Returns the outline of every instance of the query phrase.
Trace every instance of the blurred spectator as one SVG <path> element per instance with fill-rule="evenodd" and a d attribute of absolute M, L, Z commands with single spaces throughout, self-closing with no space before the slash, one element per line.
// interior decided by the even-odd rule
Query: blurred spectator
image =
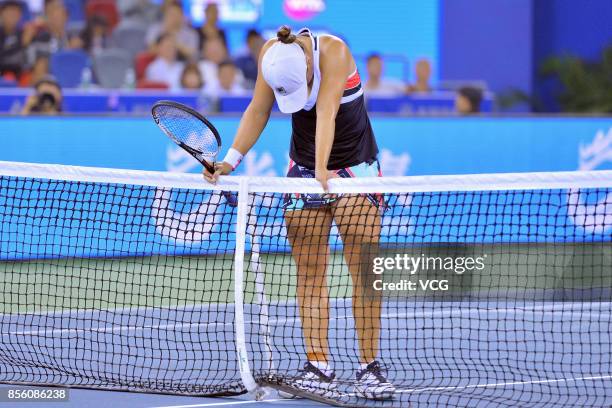
<path fill-rule="evenodd" d="M 206 88 L 206 93 L 211 96 L 215 97 L 224 96 L 237 96 L 244 95 L 247 91 L 240 83 L 240 78 L 238 75 L 238 69 L 231 60 L 227 60 L 219 64 L 219 77 L 217 82 L 210 83 Z"/>
<path fill-rule="evenodd" d="M 401 81 L 382 77 L 383 75 L 384 67 L 382 58 L 379 54 L 373 53 L 367 59 L 367 63 L 366 67 L 368 75 L 368 78 L 365 84 L 365 94 L 371 96 L 390 96 L 403 94 L 405 87 Z"/>
<path fill-rule="evenodd" d="M 93 15 L 88 21 L 85 28 L 83 30 L 80 35 L 80 39 L 82 43 L 82 48 L 91 55 L 95 55 L 108 46 L 109 42 L 108 29 L 108 22 L 103 16 Z"/>
<path fill-rule="evenodd" d="M 154 25 L 148 30 L 146 39 L 148 44 L 153 44 L 158 37 L 164 33 L 173 34 L 176 38 L 179 55 L 182 59 L 188 60 L 197 56 L 198 44 L 198 36 L 196 31 L 188 25 L 187 25 L 181 4 L 175 1 L 168 4 L 163 7 L 163 17 L 162 22 Z"/>
<path fill-rule="evenodd" d="M 22 114 L 27 115 L 34 113 L 52 115 L 60 113 L 62 110 L 62 102 L 63 98 L 61 88 L 53 76 L 46 76 L 37 81 L 34 87 L 35 93 L 29 96 L 22 111 Z"/>
<path fill-rule="evenodd" d="M 149 0 L 122 0 L 117 2 L 118 8 L 122 16 L 122 20 L 126 19 L 129 20 L 138 21 L 145 24 L 152 24 L 160 19 L 160 8 Z"/>
<path fill-rule="evenodd" d="M 31 23 L 27 24 L 23 31 L 26 38 L 33 32 L 33 38 L 31 46 L 32 51 L 35 58 L 39 55 L 49 55 L 61 49 L 79 47 L 80 41 L 71 43 L 70 38 L 66 30 L 66 24 L 68 20 L 68 13 L 62 0 L 45 0 L 44 15 L 44 19 L 37 19 Z"/>
<path fill-rule="evenodd" d="M 176 42 L 176 38 L 171 34 L 162 34 L 158 40 L 156 45 L 157 53 L 157 58 L 146 68 L 145 78 L 150 81 L 167 83 L 170 89 L 180 89 L 180 81 L 183 69 L 183 64 L 178 59 L 178 52 Z"/>
<path fill-rule="evenodd" d="M 423 92 L 423 93 L 433 91 L 430 85 L 431 71 L 432 73 L 431 65 L 430 61 L 426 59 L 419 59 L 415 65 L 415 74 L 416 82 L 412 84 L 407 87 L 407 92 Z"/>
<path fill-rule="evenodd" d="M 221 95 L 243 95 L 245 92 L 245 90 L 240 83 L 240 79 L 238 75 L 238 69 L 231 60 L 227 60 L 222 62 L 219 66 L 219 90 Z"/>
<path fill-rule="evenodd" d="M 204 86 L 204 80 L 200 71 L 197 64 L 190 63 L 185 66 L 182 72 L 180 81 L 182 89 L 187 90 L 201 90 Z"/>
<path fill-rule="evenodd" d="M 0 3 L 0 75 L 11 73 L 15 76 L 19 75 L 26 62 L 25 46 L 27 45 L 24 40 L 23 32 L 19 27 L 19 23 L 23 15 L 22 4 L 18 1 L 9 1 L 11 0 Z"/>
<path fill-rule="evenodd" d="M 480 108 L 483 97 L 483 93 L 480 89 L 473 87 L 463 87 L 458 90 L 455 101 L 455 108 L 458 113 L 466 115 L 480 112 Z"/>
<path fill-rule="evenodd" d="M 27 87 L 32 86 L 44 77 L 49 75 L 49 59 L 47 56 L 43 55 L 37 57 L 30 71 L 26 71 L 20 76 L 19 83 L 19 87 Z"/>
<path fill-rule="evenodd" d="M 219 14 L 218 5 L 212 2 L 208 3 L 205 9 L 205 21 L 198 31 L 199 39 L 199 48 L 202 49 L 204 44 L 207 40 L 217 38 L 221 38 L 226 48 L 227 48 L 227 41 L 226 34 L 224 30 L 218 27 Z"/>
<path fill-rule="evenodd" d="M 208 84 L 215 88 L 218 76 L 218 65 L 228 59 L 228 51 L 223 40 L 219 37 L 207 39 L 204 43 L 202 51 L 203 60 L 199 64 L 199 68 L 203 76 Z"/>
<path fill-rule="evenodd" d="M 246 40 L 247 49 L 244 55 L 239 56 L 235 61 L 236 66 L 240 69 L 245 79 L 247 80 L 249 87 L 253 88 L 257 77 L 258 67 L 258 60 L 260 52 L 265 42 L 265 41 L 258 31 L 254 29 L 250 29 L 247 33 Z"/>

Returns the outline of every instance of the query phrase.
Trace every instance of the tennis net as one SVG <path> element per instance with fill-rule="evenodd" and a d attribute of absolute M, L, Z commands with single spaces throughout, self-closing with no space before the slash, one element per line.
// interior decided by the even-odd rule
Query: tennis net
<path fill-rule="evenodd" d="M 5 382 L 59 385 L 149 392 L 218 395 L 242 393 L 244 389 L 239 375 L 234 337 L 234 312 L 232 275 L 235 243 L 235 208 L 222 204 L 223 197 L 217 190 L 201 188 L 201 177 L 145 173 L 9 163 L 0 164 L 0 292 L 0 381 Z"/>
<path fill-rule="evenodd" d="M 332 180 L 332 195 L 322 196 L 315 180 L 228 177 L 215 187 L 192 175 L 0 163 L 0 285 L 4 296 L 0 304 L 0 382 L 36 383 L 204 395 L 234 394 L 267 386 L 331 404 L 352 407 L 511 407 L 602 407 L 612 402 L 612 172 L 557 173 Z M 334 378 L 331 386 L 305 377 L 302 371 L 307 359 Z M 238 194 L 238 208 L 226 205 L 221 190 Z M 378 376 L 394 386 L 376 386 L 371 380 Z"/>

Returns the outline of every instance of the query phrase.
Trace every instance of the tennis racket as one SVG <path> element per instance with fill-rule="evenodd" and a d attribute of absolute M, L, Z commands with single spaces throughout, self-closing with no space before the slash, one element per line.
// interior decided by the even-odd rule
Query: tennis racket
<path fill-rule="evenodd" d="M 176 102 L 163 100 L 155 103 L 152 108 L 152 117 L 159 128 L 173 141 L 197 160 L 212 174 L 215 172 L 215 163 L 217 155 L 221 148 L 221 139 L 217 130 L 206 118 L 192 108 Z M 226 191 L 222 191 L 223 195 L 230 206 L 237 206 L 237 197 L 233 194 Z"/>

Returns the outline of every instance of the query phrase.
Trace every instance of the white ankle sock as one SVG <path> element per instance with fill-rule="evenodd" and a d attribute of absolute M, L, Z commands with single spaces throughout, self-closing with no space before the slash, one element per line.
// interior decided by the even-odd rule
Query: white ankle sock
<path fill-rule="evenodd" d="M 360 363 L 360 368 L 361 370 L 365 370 L 368 366 L 371 363 Z"/>

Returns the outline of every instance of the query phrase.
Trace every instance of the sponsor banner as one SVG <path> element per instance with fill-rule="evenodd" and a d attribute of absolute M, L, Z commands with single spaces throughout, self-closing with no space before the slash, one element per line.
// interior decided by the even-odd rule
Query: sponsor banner
<path fill-rule="evenodd" d="M 45 186 L 25 188 L 14 201 L 16 183 L 25 181 L 4 177 L 0 186 L 0 235 L 2 259 L 11 259 L 65 256 L 134 256 L 154 253 L 201 254 L 204 240 L 224 239 L 222 250 L 233 251 L 233 213 L 225 208 L 224 202 L 212 200 L 209 194 L 182 190 L 170 191 L 151 188 L 133 195 L 128 191 L 115 191 L 116 202 L 105 195 L 68 185 L 61 196 L 43 196 Z M 592 170 L 612 168 L 612 118 L 469 118 L 373 118 L 373 124 L 379 143 L 381 163 L 384 175 L 456 174 L 498 172 Z M 3 118 L 3 133 L 11 136 L 0 140 L 0 160 L 187 172 L 200 172 L 200 166 L 159 132 L 151 119 L 115 118 Z M 555 191 L 553 205 L 545 205 L 547 192 L 534 192 L 528 198 L 541 204 L 531 217 L 508 223 L 508 236 L 517 242 L 580 241 L 580 237 L 607 241 L 612 237 L 609 219 L 612 194 L 604 191 Z M 395 202 L 383 216 L 382 241 L 399 235 L 404 241 L 427 242 L 455 242 L 472 228 L 464 221 L 475 214 L 475 209 L 457 202 L 426 203 L 429 197 L 420 193 L 393 197 Z M 241 163 L 237 174 L 256 176 L 284 176 L 287 167 L 290 121 L 274 117 L 254 148 Z M 286 236 L 281 210 L 272 219 L 258 218 L 257 227 L 263 236 L 274 236 L 261 228 L 275 228 L 276 236 Z M 238 125 L 237 118 L 214 118 L 227 148 Z M 453 211 L 445 220 L 445 229 L 432 230 L 427 214 L 438 210 L 437 204 Z M 511 217 L 520 214 L 520 206 L 527 198 L 518 194 L 506 193 L 503 199 L 513 211 L 499 216 Z M 142 209 L 140 214 L 127 213 L 113 220 L 101 219 L 100 209 L 111 210 L 120 203 L 131 210 Z M 462 202 L 480 202 L 488 206 L 483 212 L 494 219 L 500 208 L 493 202 L 483 202 L 476 192 L 461 197 Z M 482 229 L 473 233 L 491 237 L 483 223 Z M 82 209 L 66 206 L 71 202 L 82 202 Z M 35 238 L 35 242 L 25 242 L 21 234 Z M 266 205 L 281 206 L 279 194 L 275 202 Z M 259 242 L 263 249 L 270 243 Z M 452 197 L 441 193 L 440 199 Z M 129 198 L 121 201 L 125 192 Z"/>

